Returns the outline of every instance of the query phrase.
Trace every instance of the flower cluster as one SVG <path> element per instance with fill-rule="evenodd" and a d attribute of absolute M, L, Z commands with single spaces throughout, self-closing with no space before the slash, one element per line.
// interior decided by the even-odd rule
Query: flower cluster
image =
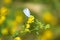
<path fill-rule="evenodd" d="M 26 29 L 24 30 L 29 31 L 29 29 L 31 25 L 30 24 L 34 22 L 34 16 L 30 15 L 30 16 L 27 21 L 26 25 Z"/>
<path fill-rule="evenodd" d="M 31 23 L 34 22 L 34 16 L 30 15 L 30 17 L 28 19 L 27 23 Z"/>

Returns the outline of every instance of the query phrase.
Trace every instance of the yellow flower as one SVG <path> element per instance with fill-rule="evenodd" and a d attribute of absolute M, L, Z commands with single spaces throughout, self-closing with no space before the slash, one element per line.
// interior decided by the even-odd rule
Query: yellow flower
<path fill-rule="evenodd" d="M 55 24 L 57 23 L 56 17 L 55 17 L 50 13 L 52 12 L 45 12 L 43 15 L 43 19 L 46 23 Z"/>
<path fill-rule="evenodd" d="M 26 28 L 30 28 L 30 24 L 26 24 Z"/>
<path fill-rule="evenodd" d="M 21 38 L 20 37 L 16 37 L 16 38 L 13 39 L 15 40 L 21 40 Z"/>
<path fill-rule="evenodd" d="M 45 30 L 47 31 L 43 31 L 45 32 L 41 35 L 39 35 L 38 40 L 49 40 L 53 38 L 53 32 L 49 29 Z"/>
<path fill-rule="evenodd" d="M 16 16 L 16 22 L 20 23 L 23 22 L 23 17 L 21 16 Z"/>
<path fill-rule="evenodd" d="M 4 35 L 7 35 L 8 33 L 8 28 L 3 28 L 5 29 L 2 29 L 1 33 Z"/>
<path fill-rule="evenodd" d="M 8 9 L 6 7 L 2 7 L 1 10 L 1 15 L 7 15 L 7 13 Z"/>
<path fill-rule="evenodd" d="M 11 0 L 3 0 L 4 3 L 9 4 L 13 1 Z"/>
<path fill-rule="evenodd" d="M 27 23 L 31 23 L 34 22 L 34 16 L 30 15 L 30 17 L 28 19 Z"/>
<path fill-rule="evenodd" d="M 53 37 L 53 32 L 50 30 L 46 30 L 43 35 L 43 37 L 48 38 L 49 38 L 49 39 Z"/>
<path fill-rule="evenodd" d="M 1 16 L 0 20 L 0 24 L 1 24 L 5 21 L 6 17 L 5 16 Z"/>
<path fill-rule="evenodd" d="M 47 12 L 43 14 L 43 19 L 46 21 L 50 22 L 53 18 L 52 14 L 49 12 Z"/>

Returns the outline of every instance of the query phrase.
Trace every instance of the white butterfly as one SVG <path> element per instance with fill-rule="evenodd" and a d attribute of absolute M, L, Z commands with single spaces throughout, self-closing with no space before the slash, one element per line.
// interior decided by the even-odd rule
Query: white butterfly
<path fill-rule="evenodd" d="M 23 11 L 26 16 L 29 17 L 30 17 L 30 12 L 28 8 L 25 8 Z"/>

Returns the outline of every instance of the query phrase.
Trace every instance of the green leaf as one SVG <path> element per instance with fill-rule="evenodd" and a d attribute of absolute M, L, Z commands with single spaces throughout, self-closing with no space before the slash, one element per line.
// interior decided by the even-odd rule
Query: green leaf
<path fill-rule="evenodd" d="M 51 28 L 50 27 L 50 25 L 48 23 L 45 27 L 45 29 Z"/>

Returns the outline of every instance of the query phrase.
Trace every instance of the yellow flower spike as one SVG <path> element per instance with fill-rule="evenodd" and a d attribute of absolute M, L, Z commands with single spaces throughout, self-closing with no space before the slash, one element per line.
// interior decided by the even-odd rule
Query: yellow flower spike
<path fill-rule="evenodd" d="M 28 19 L 27 23 L 31 23 L 34 22 L 34 16 L 30 15 L 30 17 Z"/>
<path fill-rule="evenodd" d="M 3 1 L 5 4 L 9 4 L 13 1 L 11 0 L 4 0 Z"/>
<path fill-rule="evenodd" d="M 23 17 L 21 16 L 16 16 L 16 22 L 20 23 L 23 22 Z"/>
<path fill-rule="evenodd" d="M 13 39 L 15 40 L 21 40 L 21 38 L 20 37 L 16 37 L 16 38 Z"/>
<path fill-rule="evenodd" d="M 8 9 L 6 7 L 2 7 L 1 10 L 1 15 L 7 15 Z"/>
<path fill-rule="evenodd" d="M 26 24 L 26 28 L 30 28 L 30 24 Z"/>
<path fill-rule="evenodd" d="M 0 24 L 2 24 L 6 18 L 5 16 L 1 16 L 0 20 Z"/>
<path fill-rule="evenodd" d="M 8 28 L 4 28 L 6 29 L 2 29 L 1 33 L 4 35 L 7 35 L 8 33 Z"/>

